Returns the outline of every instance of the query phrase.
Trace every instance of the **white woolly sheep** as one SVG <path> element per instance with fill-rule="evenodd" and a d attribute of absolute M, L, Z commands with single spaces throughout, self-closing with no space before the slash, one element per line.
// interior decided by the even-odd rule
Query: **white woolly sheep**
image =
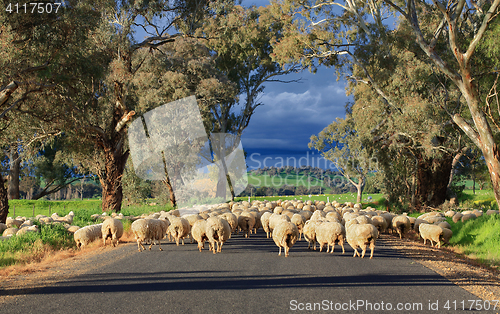
<path fill-rule="evenodd" d="M 15 235 L 16 235 L 19 230 L 19 229 L 15 227 L 10 227 L 12 228 L 8 228 L 3 231 L 2 236 L 5 237 L 9 237 Z"/>
<path fill-rule="evenodd" d="M 206 234 L 206 229 L 207 224 L 206 220 L 200 219 L 202 220 L 197 220 L 194 224 L 191 229 L 191 234 L 193 238 L 198 244 L 198 248 L 200 252 L 201 252 L 204 247 L 204 242 L 209 240 Z"/>
<path fill-rule="evenodd" d="M 299 232 L 295 224 L 288 221 L 283 220 L 275 227 L 272 236 L 275 243 L 279 248 L 279 255 L 281 255 L 281 249 L 284 248 L 285 253 L 285 257 L 288 257 L 290 248 L 295 244 L 299 236 Z"/>
<path fill-rule="evenodd" d="M 16 236 L 22 235 L 31 232 L 39 232 L 38 226 L 34 225 L 30 225 L 32 226 L 25 226 L 19 229 L 19 230 L 16 234 Z"/>
<path fill-rule="evenodd" d="M 219 217 L 225 219 L 229 224 L 231 228 L 231 233 L 235 232 L 237 230 L 238 226 L 238 218 L 233 213 L 229 212 L 226 212 L 222 214 Z"/>
<path fill-rule="evenodd" d="M 111 239 L 111 243 L 114 247 L 118 245 L 119 241 L 123 234 L 124 229 L 121 220 L 109 217 L 102 222 L 102 229 L 101 227 L 103 242 L 103 244 L 106 245 L 106 241 L 109 237 Z"/>
<path fill-rule="evenodd" d="M 262 227 L 266 233 L 266 238 L 268 238 L 270 237 L 269 222 L 270 216 L 271 218 L 272 213 L 268 212 L 264 212 L 261 217 L 261 221 Z"/>
<path fill-rule="evenodd" d="M 327 246 L 327 254 L 331 246 L 331 252 L 329 253 L 333 253 L 336 241 L 342 248 L 342 253 L 345 253 L 344 245 L 346 233 L 346 231 L 343 225 L 337 222 L 323 222 L 316 227 L 316 238 L 320 248 L 320 253 L 325 243 Z"/>
<path fill-rule="evenodd" d="M 443 234 L 443 228 L 442 228 L 437 225 L 429 224 L 425 224 L 423 223 L 419 225 L 419 231 L 420 235 L 424 241 L 424 245 L 425 245 L 427 240 L 429 240 L 431 244 L 431 246 L 434 246 L 433 240 L 436 243 L 438 248 L 440 248 L 440 242 L 442 238 Z"/>
<path fill-rule="evenodd" d="M 379 234 L 384 233 L 386 232 L 388 225 L 387 226 L 387 221 L 384 217 L 380 216 L 374 216 L 370 219 L 372 220 L 372 224 L 376 227 L 379 233 Z"/>
<path fill-rule="evenodd" d="M 87 245 L 96 240 L 101 238 L 102 237 L 102 233 L 101 229 L 102 227 L 102 223 L 98 224 L 86 226 L 81 228 L 74 233 L 74 239 L 78 248 L 80 248 Z"/>
<path fill-rule="evenodd" d="M 206 235 L 210 244 L 212 250 L 215 255 L 216 253 L 216 248 L 215 246 L 217 242 L 217 252 L 221 252 L 222 246 L 229 237 L 231 232 L 231 228 L 228 222 L 222 218 L 216 217 L 211 217 L 207 219 L 206 228 Z"/>
<path fill-rule="evenodd" d="M 294 214 L 291 218 L 291 222 L 295 224 L 296 225 L 299 232 L 299 240 L 301 240 L 301 237 L 303 233 L 303 228 L 305 223 L 303 217 L 299 214 Z"/>
<path fill-rule="evenodd" d="M 346 229 L 346 238 L 349 245 L 354 249 L 354 253 L 353 257 L 360 256 L 359 252 L 357 250 L 358 247 L 361 248 L 362 252 L 361 258 L 364 258 L 365 252 L 366 254 L 367 245 L 369 245 L 371 250 L 370 260 L 373 256 L 375 245 L 376 240 L 378 236 L 378 232 L 376 227 L 371 224 L 354 224 L 347 228 Z"/>
<path fill-rule="evenodd" d="M 400 240 L 410 229 L 410 221 L 406 215 L 401 215 L 394 217 L 392 220 L 392 228 L 397 231 L 400 237 Z"/>
<path fill-rule="evenodd" d="M 178 245 L 179 247 L 179 241 L 182 241 L 182 245 L 184 245 L 184 238 L 188 236 L 190 232 L 190 225 L 188 220 L 184 218 L 180 217 L 172 216 L 170 219 L 170 225 L 167 230 L 170 236 L 171 236 L 175 239 L 177 247 Z"/>
<path fill-rule="evenodd" d="M 135 221 L 131 224 L 131 230 L 135 237 L 138 245 L 139 252 L 146 249 L 145 248 L 142 243 L 151 241 L 149 248 L 150 251 L 153 245 L 157 240 L 159 247 L 159 251 L 164 251 L 161 247 L 161 241 L 164 237 L 169 225 L 168 220 L 158 219 L 148 219 L 142 218 Z"/>
<path fill-rule="evenodd" d="M 290 222 L 290 218 L 288 216 L 284 215 L 277 214 L 273 213 L 269 219 L 269 229 L 271 236 L 275 227 L 282 221 L 284 220 Z"/>
<path fill-rule="evenodd" d="M 308 242 L 308 249 L 310 249 L 312 243 L 313 250 L 316 250 L 316 240 L 317 242 L 316 235 L 316 228 L 320 223 L 321 225 L 321 221 L 317 220 L 308 220 L 304 225 L 303 232 L 305 240 Z"/>
<path fill-rule="evenodd" d="M 251 212 L 245 211 L 243 212 L 242 212 L 238 218 L 238 225 L 241 230 L 245 235 L 247 239 L 251 233 L 251 231 L 254 227 L 256 222 L 255 216 Z"/>

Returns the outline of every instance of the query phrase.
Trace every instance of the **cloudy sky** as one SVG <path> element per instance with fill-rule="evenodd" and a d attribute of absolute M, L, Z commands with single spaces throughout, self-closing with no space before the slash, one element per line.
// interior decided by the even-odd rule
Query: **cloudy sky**
<path fill-rule="evenodd" d="M 338 117 L 345 117 L 345 104 L 349 100 L 345 93 L 345 82 L 337 81 L 333 69 L 321 68 L 316 74 L 312 74 L 307 71 L 285 77 L 285 79 L 291 79 L 302 78 L 300 83 L 268 83 L 259 100 L 263 105 L 257 108 L 242 136 L 242 143 L 247 155 L 247 167 L 252 168 L 257 168 L 279 164 L 284 160 L 284 165 L 297 166 L 304 165 L 319 166 L 323 168 L 328 167 L 325 160 L 320 160 L 320 153 L 315 150 L 309 150 L 308 145 L 310 136 L 318 133 Z"/>
<path fill-rule="evenodd" d="M 322 159 L 319 152 L 308 148 L 310 135 L 317 134 L 338 117 L 345 117 L 345 104 L 350 100 L 345 94 L 345 82 L 336 80 L 333 69 L 320 68 L 315 75 L 308 71 L 283 77 L 284 80 L 292 80 L 301 79 L 300 83 L 268 83 L 259 100 L 263 105 L 257 108 L 242 136 L 243 147 L 247 154 L 247 167 L 251 169 L 275 165 L 279 166 L 286 165 L 294 166 L 307 165 L 329 168 L 331 164 Z M 269 0 L 243 0 L 242 5 L 247 6 L 254 5 L 259 6 L 268 4 Z"/>

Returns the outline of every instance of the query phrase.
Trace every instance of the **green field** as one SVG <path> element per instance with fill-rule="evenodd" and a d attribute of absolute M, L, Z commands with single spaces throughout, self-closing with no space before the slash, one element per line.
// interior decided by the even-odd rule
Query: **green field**
<path fill-rule="evenodd" d="M 312 176 L 307 176 L 301 172 L 297 173 L 293 172 L 287 175 L 284 171 L 275 176 L 270 176 L 266 173 L 267 174 L 259 174 L 259 175 L 251 173 L 248 174 L 248 184 L 256 186 L 274 187 L 276 188 L 280 187 L 284 185 L 293 186 L 303 186 L 308 187 L 315 186 L 319 186 L 323 188 L 327 188 L 322 180 L 318 180 L 318 179 Z M 343 177 L 338 176 L 339 179 Z M 332 177 L 333 179 L 336 177 Z"/>

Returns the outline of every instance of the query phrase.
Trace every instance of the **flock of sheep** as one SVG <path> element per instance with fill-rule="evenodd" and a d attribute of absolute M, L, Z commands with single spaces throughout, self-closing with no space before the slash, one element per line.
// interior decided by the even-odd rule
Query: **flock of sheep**
<path fill-rule="evenodd" d="M 463 221 L 480 216 L 483 212 L 477 210 L 459 213 L 455 211 L 426 213 L 416 218 L 368 208 L 362 209 L 360 204 L 317 201 L 278 201 L 233 202 L 220 204 L 211 208 L 206 208 L 198 212 L 181 215 L 181 211 L 175 210 L 167 212 L 163 211 L 138 217 L 125 217 L 121 214 L 109 216 L 105 215 L 93 215 L 93 219 L 102 222 L 84 227 L 71 226 L 74 216 L 73 212 L 61 218 L 56 213 L 49 217 L 39 215 L 35 218 L 43 223 L 63 223 L 69 231 L 74 233 L 74 240 L 79 248 L 99 239 L 105 244 L 109 237 L 113 246 L 117 245 L 124 232 L 122 219 L 132 219 L 131 230 L 137 243 L 139 251 L 145 250 L 144 244 L 149 244 L 149 251 L 155 243 L 161 249 L 161 242 L 166 236 L 177 245 L 184 244 L 184 239 L 189 237 L 191 242 L 196 241 L 200 253 L 205 247 L 205 242 L 209 242 L 209 249 L 214 253 L 221 252 L 223 244 L 234 234 L 242 232 L 246 239 L 262 228 L 268 238 L 272 238 L 279 249 L 279 256 L 283 251 L 286 258 L 295 243 L 303 237 L 308 243 L 308 249 L 316 250 L 316 242 L 321 252 L 326 245 L 326 252 L 333 253 L 336 244 L 340 246 L 345 254 L 344 243 L 347 242 L 354 250 L 354 256 L 364 257 L 368 247 L 372 259 L 377 238 L 383 233 L 397 233 L 402 239 L 411 229 L 424 240 L 424 245 L 428 239 L 432 246 L 440 247 L 441 242 L 448 243 L 452 235 L 451 227 L 445 217 L 450 217 L 454 222 Z M 0 225 L 0 230 L 5 236 L 12 232 L 19 234 L 23 232 L 38 231 L 29 220 L 19 217 L 8 219 L 7 224 Z M 491 210 L 485 214 L 499 213 Z"/>

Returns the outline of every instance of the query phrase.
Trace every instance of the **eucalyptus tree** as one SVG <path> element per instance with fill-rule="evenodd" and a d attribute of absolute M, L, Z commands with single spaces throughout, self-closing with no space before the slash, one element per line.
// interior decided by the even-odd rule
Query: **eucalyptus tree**
<path fill-rule="evenodd" d="M 348 115 L 346 119 L 338 118 L 325 128 L 317 135 L 312 135 L 310 139 L 309 148 L 313 148 L 321 152 L 323 157 L 333 163 L 338 171 L 357 189 L 357 202 L 360 203 L 362 199 L 362 195 L 366 182 L 367 175 L 371 172 L 378 170 L 378 163 L 377 159 L 371 156 L 369 151 L 363 144 L 362 136 L 357 132 L 354 120 Z"/>
<path fill-rule="evenodd" d="M 401 19 L 408 26 L 409 34 L 428 62 L 434 66 L 434 70 L 451 82 L 434 91 L 441 96 L 442 102 L 438 105 L 482 152 L 489 169 L 497 203 L 500 202 L 500 157 L 494 135 L 498 130 L 498 115 L 488 113 L 488 101 L 493 102 L 497 81 L 491 80 L 491 76 L 497 76 L 496 62 L 487 62 L 480 50 L 494 51 L 489 36 L 496 30 L 489 25 L 497 25 L 499 0 L 489 1 L 417 1 L 413 0 L 401 1 L 382 0 L 359 1 L 355 0 L 345 1 L 293 1 L 284 0 L 272 4 L 276 14 L 288 22 L 286 39 L 276 43 L 277 56 L 282 63 L 291 60 L 299 60 L 312 66 L 319 64 L 335 65 L 340 73 L 345 70 L 350 73 L 355 66 L 359 69 L 357 83 L 365 83 L 381 97 L 386 105 L 384 116 L 388 117 L 399 112 L 397 101 L 372 74 L 363 59 L 363 53 L 373 53 L 390 58 L 390 49 L 395 44 L 388 39 L 400 40 L 400 38 L 391 38 L 392 30 L 387 19 Z M 384 61 L 377 65 L 389 71 Z M 498 59 L 498 55 L 490 54 L 490 58 Z M 484 84 L 490 84 L 488 89 Z M 384 119 L 382 125 L 389 119 Z"/>
<path fill-rule="evenodd" d="M 151 107 L 163 105 L 169 98 L 161 94 L 164 90 L 158 93 L 140 83 L 140 77 L 145 75 L 142 67 L 148 64 L 155 53 L 163 54 L 162 48 L 172 44 L 181 38 L 192 35 L 193 31 L 209 10 L 208 1 L 135 1 L 107 1 L 99 11 L 100 19 L 92 35 L 91 51 L 96 51 L 96 56 L 92 61 L 104 70 L 103 76 L 91 76 L 92 83 L 82 86 L 78 95 L 71 95 L 69 90 L 61 99 L 70 110 L 71 131 L 80 141 L 74 156 L 80 156 L 80 162 L 87 165 L 99 178 L 102 188 L 102 211 L 120 211 L 123 197 L 122 178 L 129 152 L 126 145 L 127 125 L 136 113 L 142 113 L 141 101 L 149 93 L 160 97 L 150 103 Z M 186 89 L 175 86 L 170 96 L 186 95 Z M 134 36 L 139 28 L 144 35 L 144 39 L 138 39 Z M 169 73 L 162 73 L 158 84 L 162 82 Z"/>
<path fill-rule="evenodd" d="M 229 134 L 224 145 L 219 151 L 224 154 L 229 153 L 236 147 L 243 132 L 249 124 L 252 116 L 257 108 L 262 105 L 257 98 L 264 92 L 265 84 L 272 82 L 290 83 L 283 76 L 300 70 L 300 65 L 291 63 L 285 69 L 272 59 L 273 52 L 272 41 L 281 37 L 282 22 L 273 16 L 267 7 L 253 7 L 247 8 L 237 5 L 228 5 L 222 10 L 216 11 L 212 18 L 206 20 L 204 26 L 199 28 L 197 35 L 206 38 L 206 44 L 216 55 L 215 61 L 219 70 L 226 75 L 229 80 L 235 84 L 239 96 L 224 102 L 220 102 L 215 105 L 204 106 L 202 102 L 202 111 L 205 118 L 205 126 L 210 134 L 219 133 L 227 133 L 235 136 L 234 140 Z M 235 196 L 233 185 L 227 172 L 227 167 L 223 157 L 214 155 L 215 159 L 220 160 L 222 167 L 218 183 L 217 195 L 224 197 L 226 182 L 230 189 L 232 200 Z"/>
<path fill-rule="evenodd" d="M 88 38 L 88 33 L 96 24 L 99 14 L 88 6 L 77 1 L 69 1 L 63 6 L 48 1 L 42 9 L 50 9 L 41 14 L 24 13 L 24 9 L 31 11 L 32 7 L 6 3 L 0 13 L 0 66 L 2 70 L 0 74 L 0 135 L 2 146 L 21 147 L 24 155 L 35 152 L 36 143 L 49 139 L 61 133 L 62 123 L 67 116 L 67 111 L 59 110 L 60 106 L 59 97 L 62 86 L 70 86 L 78 83 L 73 80 L 84 72 L 87 77 L 90 69 L 96 70 L 89 65 L 85 45 Z M 7 193 L 4 186 L 4 177 L 0 174 L 0 221 L 4 221 L 8 214 Z"/>

